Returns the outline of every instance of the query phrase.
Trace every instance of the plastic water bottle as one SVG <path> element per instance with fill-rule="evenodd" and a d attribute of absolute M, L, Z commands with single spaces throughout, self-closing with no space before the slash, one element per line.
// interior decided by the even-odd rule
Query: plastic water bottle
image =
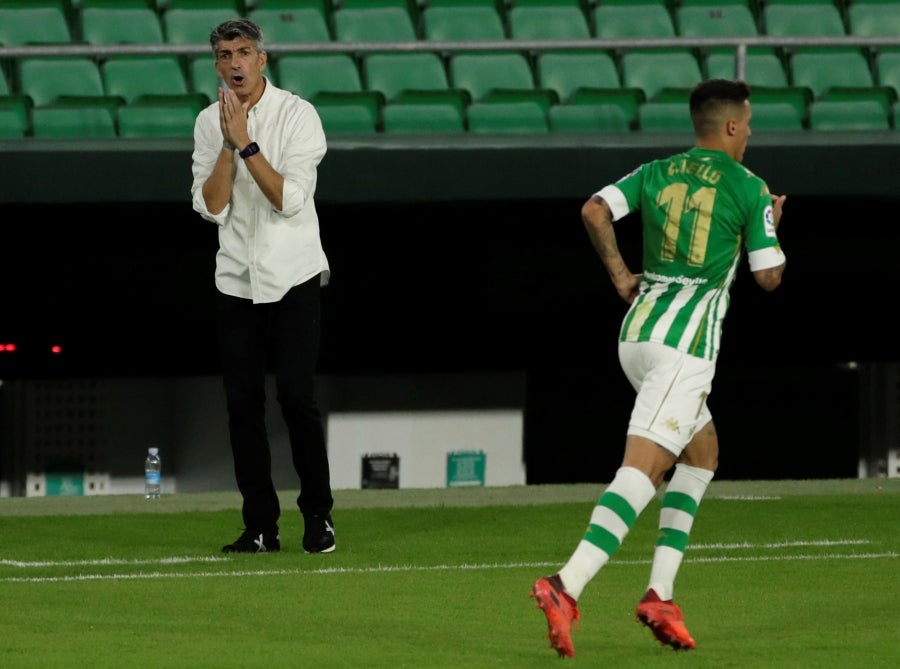
<path fill-rule="evenodd" d="M 158 448 L 150 447 L 145 462 L 145 499 L 159 499 L 161 488 L 161 462 L 158 451 Z"/>

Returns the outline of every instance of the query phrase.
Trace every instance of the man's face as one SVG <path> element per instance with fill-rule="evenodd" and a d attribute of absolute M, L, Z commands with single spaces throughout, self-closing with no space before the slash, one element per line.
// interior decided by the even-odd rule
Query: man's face
<path fill-rule="evenodd" d="M 238 38 L 233 40 L 219 42 L 215 54 L 215 63 L 218 74 L 224 80 L 228 87 L 235 91 L 240 98 L 252 95 L 262 85 L 262 73 L 267 61 L 267 54 L 256 49 L 251 41 L 243 38 Z"/>

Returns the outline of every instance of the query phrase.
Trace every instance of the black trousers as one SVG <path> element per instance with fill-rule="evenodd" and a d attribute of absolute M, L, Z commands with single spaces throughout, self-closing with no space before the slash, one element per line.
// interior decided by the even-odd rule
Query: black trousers
<path fill-rule="evenodd" d="M 277 532 L 281 509 L 271 474 L 272 460 L 265 422 L 265 377 L 270 369 L 274 370 L 278 400 L 288 431 L 294 468 L 300 480 L 300 492 L 297 503 L 302 515 L 328 514 L 333 506 L 329 467 L 322 418 L 314 397 L 314 375 L 319 353 L 321 301 L 320 279 L 318 275 L 294 287 L 278 302 L 262 304 L 218 293 L 217 316 L 220 352 L 229 423 L 229 431 L 237 486 L 243 498 L 242 515 L 246 529 L 263 532 Z"/>

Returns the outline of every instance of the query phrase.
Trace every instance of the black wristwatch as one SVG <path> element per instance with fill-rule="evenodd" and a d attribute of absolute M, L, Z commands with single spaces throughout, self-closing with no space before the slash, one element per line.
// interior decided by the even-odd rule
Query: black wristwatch
<path fill-rule="evenodd" d="M 259 152 L 260 148 L 256 142 L 251 142 L 250 144 L 239 152 L 239 156 L 244 159 L 245 159 Z"/>

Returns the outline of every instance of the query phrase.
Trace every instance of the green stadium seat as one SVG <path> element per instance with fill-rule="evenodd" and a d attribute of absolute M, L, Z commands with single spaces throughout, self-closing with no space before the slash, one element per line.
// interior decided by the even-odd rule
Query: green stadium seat
<path fill-rule="evenodd" d="M 824 131 L 849 131 L 886 130 L 890 129 L 889 117 L 885 113 L 881 105 L 876 101 L 869 100 L 857 101 L 832 101 L 823 99 L 814 101 L 809 107 L 809 122 L 811 130 Z"/>
<path fill-rule="evenodd" d="M 567 102 L 578 88 L 617 88 L 622 85 L 613 56 L 604 51 L 581 52 L 577 51 L 542 52 L 536 56 L 535 65 L 537 84 L 544 88 L 554 90 L 561 101 Z"/>
<path fill-rule="evenodd" d="M 638 4 L 615 4 L 603 3 L 593 9 L 593 17 L 596 37 L 607 39 L 648 38 L 660 38 L 676 36 L 674 24 L 667 8 L 662 3 Z"/>
<path fill-rule="evenodd" d="M 28 127 L 27 123 L 22 121 L 21 116 L 13 109 L 7 108 L 2 106 L 2 98 L 0 98 L 0 139 L 24 138 L 28 133 Z"/>
<path fill-rule="evenodd" d="M 763 9 L 763 15 L 764 34 L 772 36 L 812 36 L 816 37 L 833 36 L 841 36 L 846 34 L 844 24 L 838 7 L 832 3 L 798 4 L 776 4 L 768 3 Z"/>
<path fill-rule="evenodd" d="M 280 56 L 277 63 L 277 78 L 280 87 L 289 90 L 310 101 L 322 91 L 348 93 L 360 92 L 364 90 L 360 73 L 355 60 L 347 53 L 297 53 Z"/>
<path fill-rule="evenodd" d="M 399 104 L 438 107 L 449 106 L 455 109 L 459 116 L 464 119 L 467 106 L 471 103 L 471 98 L 466 90 L 448 88 L 441 90 L 408 89 L 398 94 L 389 104 Z"/>
<path fill-rule="evenodd" d="M 56 3 L 39 2 L 5 3 L 0 7 L 0 46 L 19 46 L 31 44 L 68 44 L 72 42 L 72 36 L 68 20 L 62 6 Z"/>
<path fill-rule="evenodd" d="M 721 6 L 687 6 L 683 5 L 677 8 L 675 16 L 676 20 L 677 32 L 680 36 L 694 38 L 719 37 L 755 36 L 759 34 L 756 21 L 749 7 L 743 4 L 733 4 Z"/>
<path fill-rule="evenodd" d="M 895 1 L 889 2 L 874 2 L 870 0 L 855 0 L 847 6 L 848 31 L 850 35 L 866 37 L 879 36 L 893 36 L 900 35 L 900 4 Z"/>
<path fill-rule="evenodd" d="M 473 5 L 447 6 L 430 4 L 422 10 L 423 33 L 425 39 L 435 41 L 484 40 L 503 40 L 506 36 L 505 29 L 502 17 L 494 5 Z"/>
<path fill-rule="evenodd" d="M 551 106 L 559 104 L 560 100 L 554 91 L 546 89 L 525 89 L 519 88 L 515 89 L 499 88 L 493 88 L 478 101 L 496 104 L 509 104 L 525 102 L 534 103 L 541 107 L 545 115 Z"/>
<path fill-rule="evenodd" d="M 456 133 L 465 131 L 464 113 L 457 107 L 451 103 L 437 104 L 424 104 L 401 102 L 387 103 L 382 110 L 383 122 L 383 132 L 388 133 Z"/>
<path fill-rule="evenodd" d="M 27 96 L 7 93 L 0 95 L 0 137 L 21 137 L 31 134 L 31 120 L 32 102 Z"/>
<path fill-rule="evenodd" d="M 551 132 L 570 133 L 594 132 L 615 133 L 630 132 L 631 122 L 623 108 L 615 104 L 601 105 L 560 104 L 552 106 L 548 113 L 548 119 Z"/>
<path fill-rule="evenodd" d="M 189 92 L 188 83 L 179 58 L 174 55 L 136 55 L 134 56 L 116 56 L 108 58 L 100 67 L 106 95 L 122 96 L 129 104 L 140 96 L 150 94 L 164 94 L 181 95 Z"/>
<path fill-rule="evenodd" d="M 808 108 L 814 98 L 811 88 L 800 86 L 775 86 L 771 87 L 761 86 L 751 88 L 751 95 L 750 99 L 751 107 L 755 109 L 757 105 L 786 104 L 791 105 L 805 126 L 808 120 Z"/>
<path fill-rule="evenodd" d="M 896 93 L 900 96 L 900 49 L 889 49 L 885 48 L 880 50 L 875 56 L 874 60 L 876 72 L 876 83 L 881 86 L 887 86 L 893 88 Z"/>
<path fill-rule="evenodd" d="M 84 42 L 100 45 L 115 44 L 160 44 L 164 42 L 162 27 L 157 13 L 144 3 L 142 6 L 85 6 L 80 14 L 81 36 Z"/>
<path fill-rule="evenodd" d="M 870 88 L 875 85 L 874 76 L 863 51 L 858 48 L 834 48 L 800 47 L 794 50 L 789 62 L 792 84 L 796 86 L 808 86 L 816 98 L 822 96 L 830 87 L 863 87 Z"/>
<path fill-rule="evenodd" d="M 344 42 L 388 41 L 414 41 L 417 37 L 415 28 L 410 13 L 405 7 L 387 6 L 376 6 L 364 8 L 354 8 L 343 5 L 333 12 L 334 34 L 336 40 Z"/>
<path fill-rule="evenodd" d="M 636 127 L 637 121 L 637 111 L 640 105 L 646 102 L 646 97 L 641 89 L 635 88 L 609 88 L 605 89 L 585 88 L 578 88 L 569 99 L 569 105 L 584 105 L 605 107 L 610 106 L 618 106 L 632 128 Z"/>
<path fill-rule="evenodd" d="M 25 57 L 18 59 L 20 91 L 31 98 L 35 106 L 43 106 L 52 102 L 59 96 L 65 95 L 76 96 L 105 96 L 100 70 L 96 62 L 87 57 L 75 56 L 52 57 Z"/>
<path fill-rule="evenodd" d="M 192 58 L 188 63 L 188 77 L 189 91 L 197 93 L 201 93 L 211 100 L 218 100 L 219 77 L 215 67 L 213 55 L 210 51 L 210 54 Z M 264 75 L 271 76 L 272 61 L 271 57 Z"/>
<path fill-rule="evenodd" d="M 123 137 L 192 137 L 195 120 L 205 105 L 200 104 L 196 96 L 169 96 L 169 100 L 159 96 L 147 96 L 130 104 L 124 105 L 118 109 L 118 136 Z"/>
<path fill-rule="evenodd" d="M 589 39 L 591 35 L 586 16 L 578 4 L 563 5 L 558 3 L 535 5 L 516 3 L 507 12 L 510 38 L 522 40 L 543 40 Z"/>
<path fill-rule="evenodd" d="M 838 86 L 829 88 L 822 98 L 829 101 L 846 101 L 850 102 L 861 101 L 873 101 L 878 103 L 883 108 L 885 115 L 890 115 L 893 105 L 898 99 L 897 93 L 892 87 L 886 86 L 860 87 L 845 87 Z"/>
<path fill-rule="evenodd" d="M 490 133 L 504 134 L 513 133 L 549 133 L 549 126 L 547 115 L 541 106 L 535 102 L 474 102 L 467 108 L 468 126 L 469 132 L 481 134 Z"/>
<path fill-rule="evenodd" d="M 289 7 L 279 8 L 266 6 L 249 12 L 248 17 L 257 23 L 262 29 L 266 45 L 277 43 L 308 42 L 327 42 L 331 40 L 331 35 L 325 13 L 313 5 L 293 8 Z"/>
<path fill-rule="evenodd" d="M 378 115 L 373 115 L 371 106 L 365 103 L 346 99 L 342 100 L 331 98 L 326 94 L 322 94 L 322 100 L 315 105 L 326 134 L 334 133 L 341 134 L 347 133 L 370 134 L 377 132 L 379 120 Z"/>
<path fill-rule="evenodd" d="M 643 132 L 665 131 L 670 132 L 694 132 L 687 104 L 674 102 L 646 102 L 638 108 L 638 127 Z"/>
<path fill-rule="evenodd" d="M 111 114 L 109 109 L 100 106 L 78 105 L 52 105 L 41 107 L 35 107 L 32 111 L 33 136 L 40 138 L 116 138 L 115 116 Z"/>
<path fill-rule="evenodd" d="M 788 77 L 781 58 L 774 48 L 764 47 L 748 47 L 746 54 L 744 80 L 753 87 L 758 86 L 785 86 L 789 85 Z M 736 74 L 736 56 L 732 48 L 726 49 L 713 49 L 706 55 L 705 62 L 706 75 L 710 78 L 734 79 Z"/>
<path fill-rule="evenodd" d="M 381 91 L 387 101 L 391 101 L 405 90 L 445 90 L 449 88 L 448 78 L 443 62 L 438 54 L 430 52 L 391 52 L 367 54 L 362 60 L 362 75 L 366 89 Z"/>
<path fill-rule="evenodd" d="M 685 49 L 670 49 L 656 50 L 649 49 L 640 51 L 631 51 L 622 55 L 621 62 L 623 85 L 630 88 L 640 88 L 644 93 L 648 101 L 652 101 L 657 92 L 665 87 L 684 88 L 692 88 L 703 79 L 699 63 L 692 51 Z"/>
<path fill-rule="evenodd" d="M 212 30 L 222 22 L 236 18 L 239 14 L 227 6 L 214 2 L 206 6 L 172 6 L 163 13 L 161 19 L 164 35 L 167 43 L 175 45 L 191 45 L 198 44 L 209 45 L 209 37 Z"/>
<path fill-rule="evenodd" d="M 468 91 L 473 101 L 478 102 L 494 89 L 520 89 L 527 90 L 535 88 L 535 82 L 531 67 L 525 55 L 518 52 L 481 52 L 477 53 L 459 53 L 449 56 L 449 77 L 452 86 Z"/>
<path fill-rule="evenodd" d="M 803 117 L 794 105 L 786 102 L 753 102 L 752 109 L 751 127 L 753 131 L 779 131 L 786 130 L 795 131 L 804 129 Z"/>

